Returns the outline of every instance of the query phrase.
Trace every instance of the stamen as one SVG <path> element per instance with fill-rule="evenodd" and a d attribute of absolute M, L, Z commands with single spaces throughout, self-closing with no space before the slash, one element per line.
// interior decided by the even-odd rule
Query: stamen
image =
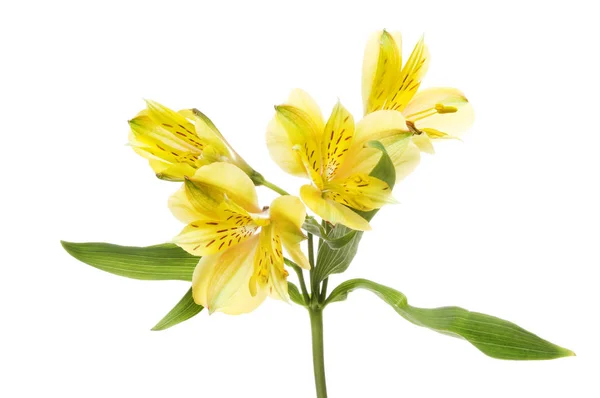
<path fill-rule="evenodd" d="M 450 113 L 454 113 L 458 111 L 459 110 L 455 107 L 451 106 L 446 106 L 442 104 L 436 104 L 435 108 L 438 113 L 443 114 Z"/>
<path fill-rule="evenodd" d="M 455 107 L 451 106 L 447 106 L 438 102 L 435 106 L 406 116 L 406 118 L 414 122 L 436 114 L 441 114 L 454 113 L 459 110 Z"/>

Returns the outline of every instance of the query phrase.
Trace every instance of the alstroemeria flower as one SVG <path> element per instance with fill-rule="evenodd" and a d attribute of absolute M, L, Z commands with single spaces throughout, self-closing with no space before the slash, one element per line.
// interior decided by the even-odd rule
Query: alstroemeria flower
<path fill-rule="evenodd" d="M 367 44 L 365 51 L 363 67 L 362 93 L 365 115 L 378 110 L 392 110 L 400 112 L 406 119 L 407 129 L 413 134 L 413 142 L 424 152 L 433 153 L 433 148 L 430 139 L 456 138 L 471 126 L 474 116 L 472 107 L 462 92 L 453 88 L 431 88 L 418 91 L 429 64 L 429 53 L 423 38 L 417 43 L 408 60 L 403 66 L 402 61 L 401 38 L 400 33 L 390 33 L 384 30 L 373 35 Z"/>
<path fill-rule="evenodd" d="M 231 147 L 209 118 L 196 109 L 183 110 L 176 112 L 156 102 L 147 100 L 147 108 L 139 113 L 136 117 L 129 121 L 130 128 L 129 143 L 137 153 L 149 160 L 150 165 L 158 177 L 165 180 L 182 181 L 187 176 L 192 176 L 199 167 L 215 162 L 229 162 L 234 164 L 251 176 L 254 172 L 248 165 Z"/>
<path fill-rule="evenodd" d="M 310 268 L 309 262 L 300 248 L 300 243 L 305 237 L 301 229 L 307 211 L 299 198 L 291 196 L 280 196 L 273 201 L 270 207 L 260 209 L 254 184 L 246 174 L 233 164 L 218 162 L 199 168 L 192 177 L 186 179 L 184 186 L 170 198 L 169 206 L 175 216 L 188 224 L 174 240 L 177 245 L 192 254 L 202 256 L 193 274 L 192 289 L 195 302 L 207 308 L 210 312 L 219 311 L 230 314 L 238 314 L 253 311 L 268 295 L 285 301 L 289 300 L 287 280 L 288 273 L 284 268 L 283 247 L 297 264 L 306 269 Z"/>
<path fill-rule="evenodd" d="M 394 203 L 389 185 L 383 181 L 369 175 L 381 155 L 378 150 L 363 147 L 368 141 L 381 139 L 384 144 L 389 146 L 390 155 L 400 169 L 403 161 L 400 157 L 407 147 L 409 133 L 404 132 L 405 136 L 401 138 L 397 135 L 407 129 L 402 117 L 398 118 L 395 111 L 384 114 L 373 113 L 374 117 L 365 118 L 355 126 L 352 115 L 338 102 L 326 123 L 317 104 L 306 92 L 298 89 L 292 91 L 287 103 L 276 107 L 276 113 L 267 130 L 267 144 L 272 158 L 283 170 L 293 175 L 310 178 L 312 184 L 301 186 L 300 195 L 305 204 L 315 213 L 323 219 L 334 224 L 340 223 L 355 230 L 370 230 L 369 223 L 352 210 L 368 211 L 382 207 L 385 203 Z M 392 140 L 385 138 L 389 135 L 394 135 Z"/>

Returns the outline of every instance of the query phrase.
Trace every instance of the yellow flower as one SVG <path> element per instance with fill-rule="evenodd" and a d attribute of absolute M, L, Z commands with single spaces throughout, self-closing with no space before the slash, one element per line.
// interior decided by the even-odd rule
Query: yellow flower
<path fill-rule="evenodd" d="M 396 112 L 377 112 L 364 119 L 355 126 L 352 115 L 338 102 L 326 124 L 317 103 L 305 92 L 297 88 L 291 94 L 286 104 L 275 107 L 276 113 L 267 129 L 267 143 L 271 157 L 285 171 L 293 175 L 310 178 L 312 184 L 302 186 L 300 192 L 302 200 L 309 208 L 323 219 L 334 224 L 340 223 L 355 230 L 369 230 L 370 224 L 350 208 L 366 212 L 378 208 L 385 204 L 394 202 L 388 184 L 383 181 L 369 175 L 381 155 L 376 149 L 364 147 L 368 141 L 381 139 L 384 145 L 388 145 L 390 155 L 397 166 L 401 166 L 400 154 L 405 152 L 409 141 L 405 123 L 403 118 Z M 390 141 L 386 135 L 394 135 Z M 404 133 L 404 137 L 400 137 L 399 133 Z"/>
<path fill-rule="evenodd" d="M 193 175 L 198 167 L 218 161 L 234 163 L 249 175 L 256 174 L 245 161 L 233 150 L 209 118 L 196 109 L 183 110 L 176 112 L 156 102 L 147 100 L 147 109 L 140 112 L 136 117 L 129 121 L 130 128 L 129 143 L 137 153 L 149 160 L 150 165 L 158 177 L 166 180 L 183 181 L 184 177 Z"/>
<path fill-rule="evenodd" d="M 253 181 L 242 171 L 230 163 L 216 162 L 198 169 L 192 177 L 186 179 L 184 186 L 170 198 L 169 206 L 175 216 L 188 224 L 173 241 L 191 254 L 202 256 L 193 274 L 192 289 L 195 302 L 207 308 L 210 312 L 219 311 L 230 314 L 238 314 L 253 311 L 268 295 L 285 301 L 289 300 L 287 280 L 288 273 L 284 268 L 283 246 L 296 264 L 307 269 L 311 268 L 299 244 L 305 237 L 300 228 L 306 216 L 305 207 L 298 198 L 291 196 L 280 196 L 273 201 L 270 207 L 262 208 L 258 206 L 257 196 Z"/>
<path fill-rule="evenodd" d="M 399 33 L 390 33 L 384 30 L 373 35 L 367 43 L 364 56 L 362 89 L 364 112 L 368 114 L 378 110 L 392 110 L 400 112 L 406 119 L 407 129 L 413 136 L 413 143 L 425 152 L 432 153 L 433 149 L 430 139 L 456 138 L 471 126 L 474 116 L 472 107 L 462 92 L 453 88 L 428 88 L 417 93 L 428 67 L 430 55 L 422 37 L 417 43 L 407 62 L 402 66 L 401 37 Z"/>

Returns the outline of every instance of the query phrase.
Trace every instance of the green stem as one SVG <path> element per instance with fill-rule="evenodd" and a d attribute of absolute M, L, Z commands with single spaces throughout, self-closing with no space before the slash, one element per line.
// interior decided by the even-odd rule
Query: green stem
<path fill-rule="evenodd" d="M 315 282 L 315 266 L 314 249 L 313 234 L 309 233 L 307 234 L 308 246 L 308 258 L 311 269 L 310 270 L 310 274 L 311 290 L 312 298 L 314 302 L 318 302 L 320 296 L 318 283 Z"/>
<path fill-rule="evenodd" d="M 290 195 L 289 193 L 276 185 L 268 181 L 263 178 L 261 182 L 260 180 L 260 185 L 262 185 L 268 188 L 281 195 Z"/>
<path fill-rule="evenodd" d="M 328 282 L 328 278 L 325 278 L 322 284 L 319 302 L 322 303 L 324 303 L 326 298 L 327 288 Z"/>
<path fill-rule="evenodd" d="M 317 398 L 327 398 L 326 382 L 324 360 L 323 328 L 322 309 L 318 308 L 310 308 L 309 312 L 311 324 L 312 340 L 313 364 Z"/>
<path fill-rule="evenodd" d="M 284 257 L 284 261 L 287 265 L 292 267 L 296 273 L 298 277 L 300 284 L 302 294 L 304 299 L 307 306 L 310 304 L 310 299 L 306 285 L 304 276 L 303 271 L 297 264 L 290 260 Z"/>

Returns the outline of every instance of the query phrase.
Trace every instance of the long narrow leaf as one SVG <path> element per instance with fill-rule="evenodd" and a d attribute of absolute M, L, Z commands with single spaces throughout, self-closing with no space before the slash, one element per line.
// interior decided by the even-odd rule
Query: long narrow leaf
<path fill-rule="evenodd" d="M 374 293 L 387 303 L 400 315 L 414 324 L 431 329 L 444 334 L 465 339 L 486 355 L 497 359 L 520 360 L 539 360 L 552 359 L 575 355 L 572 351 L 558 346 L 543 339 L 511 322 L 492 316 L 476 312 L 472 312 L 459 307 L 445 307 L 430 309 L 419 308 L 410 306 L 404 294 L 393 289 L 365 279 L 353 279 L 343 283 L 331 292 L 326 304 L 347 299 L 347 294 L 356 289 L 365 289 Z"/>
<path fill-rule="evenodd" d="M 195 303 L 192 296 L 192 289 L 190 288 L 182 298 L 169 313 L 152 328 L 153 331 L 159 331 L 167 329 L 191 318 L 203 310 L 204 307 Z"/>
<path fill-rule="evenodd" d="M 66 251 L 75 258 L 98 269 L 121 276 L 143 280 L 174 280 L 191 281 L 194 269 L 200 258 L 190 254 L 173 244 L 164 244 L 146 247 L 134 247 L 122 246 L 105 243 L 75 243 L 62 241 L 61 244 Z"/>

